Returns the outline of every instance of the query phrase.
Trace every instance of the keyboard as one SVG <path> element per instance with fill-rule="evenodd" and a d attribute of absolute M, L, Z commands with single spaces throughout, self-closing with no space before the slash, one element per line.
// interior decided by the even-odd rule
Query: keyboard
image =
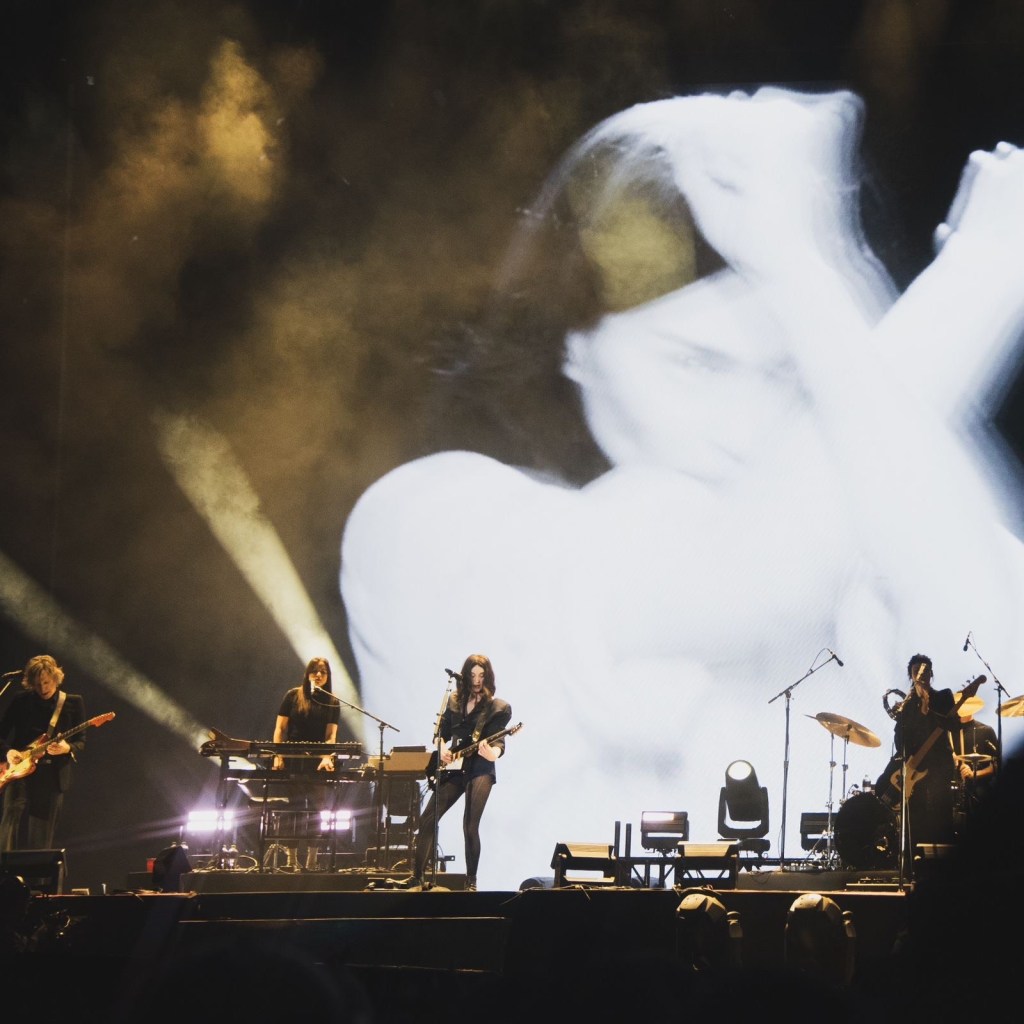
<path fill-rule="evenodd" d="M 202 756 L 235 757 L 254 759 L 271 757 L 298 758 L 320 758 L 333 755 L 336 760 L 365 760 L 365 754 L 362 743 L 358 741 L 346 741 L 338 743 L 289 741 L 282 742 L 235 739 L 211 727 L 209 739 L 201 745 L 199 752 Z"/>

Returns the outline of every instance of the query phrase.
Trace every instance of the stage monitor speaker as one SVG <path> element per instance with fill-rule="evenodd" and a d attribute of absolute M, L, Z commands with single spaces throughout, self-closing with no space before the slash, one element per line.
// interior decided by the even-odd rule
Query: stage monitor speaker
<path fill-rule="evenodd" d="M 815 850 L 826 836 L 828 830 L 829 820 L 829 812 L 805 812 L 801 814 L 800 824 L 801 846 L 803 850 L 808 851 Z"/>
<path fill-rule="evenodd" d="M 522 881 L 519 886 L 519 891 L 524 891 L 530 889 L 553 889 L 555 881 L 554 876 L 533 876 Z"/>
<path fill-rule="evenodd" d="M 64 893 L 66 870 L 66 854 L 64 849 L 39 849 L 35 850 L 19 850 L 0 853 L 0 875 L 19 877 L 33 893 L 47 895 L 60 895 Z"/>
<path fill-rule="evenodd" d="M 192 868 L 188 855 L 186 846 L 173 843 L 158 854 L 154 859 L 152 878 L 154 890 L 165 892 L 180 892 L 181 875 L 191 872 Z"/>
<path fill-rule="evenodd" d="M 702 843 L 680 842 L 678 846 L 678 857 L 675 869 L 676 885 L 681 885 L 685 880 L 696 879 L 703 881 L 718 881 L 714 888 L 723 889 L 735 889 L 738 871 L 739 839 L 715 843 Z"/>
<path fill-rule="evenodd" d="M 954 866 L 952 856 L 955 850 L 955 845 L 951 844 L 927 843 L 919 843 L 914 846 L 913 865 L 913 878 L 916 883 L 925 882 L 948 881 Z"/>
<path fill-rule="evenodd" d="M 560 842 L 555 847 L 550 866 L 554 869 L 553 888 L 576 885 L 591 886 L 614 886 L 618 884 L 618 864 L 613 844 Z"/>

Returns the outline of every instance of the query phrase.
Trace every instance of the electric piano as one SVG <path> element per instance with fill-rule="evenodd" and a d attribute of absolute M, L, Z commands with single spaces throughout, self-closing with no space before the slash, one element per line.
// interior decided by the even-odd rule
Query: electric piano
<path fill-rule="evenodd" d="M 372 804 L 372 798 L 360 799 L 353 784 L 364 784 L 368 793 L 372 792 L 375 773 L 367 770 L 367 760 L 362 744 L 356 740 L 333 743 L 293 741 L 276 742 L 272 741 L 237 739 L 211 727 L 208 740 L 199 747 L 199 754 L 220 761 L 219 805 L 225 808 L 236 785 L 250 804 L 260 807 L 257 862 L 262 868 L 269 839 L 284 841 L 304 840 L 319 832 L 319 810 L 311 811 L 301 795 L 309 786 L 334 787 L 323 808 L 329 810 L 363 804 Z M 334 771 L 313 770 L 312 760 L 318 762 L 327 755 L 334 758 Z M 323 846 L 329 850 L 332 866 L 335 858 L 334 843 L 336 837 L 323 837 Z M 284 758 L 284 767 L 277 769 L 273 767 L 276 757 Z M 284 822 L 291 822 L 291 834 Z"/>
<path fill-rule="evenodd" d="M 320 759 L 326 756 L 333 756 L 337 767 L 349 769 L 366 764 L 366 758 L 362 743 L 355 741 L 346 741 L 338 743 L 291 741 L 278 742 L 259 740 L 243 740 L 230 737 L 216 729 L 210 728 L 210 738 L 200 746 L 200 752 L 203 756 L 244 759 L 251 762 L 274 758 L 279 756 L 285 758 Z"/>

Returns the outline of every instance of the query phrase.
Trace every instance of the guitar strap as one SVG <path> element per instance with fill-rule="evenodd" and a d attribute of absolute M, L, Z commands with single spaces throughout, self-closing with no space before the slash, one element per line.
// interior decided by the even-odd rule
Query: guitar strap
<path fill-rule="evenodd" d="M 962 755 L 966 753 L 964 749 L 964 735 L 963 730 L 958 731 L 956 734 L 959 738 L 960 751 L 957 750 L 957 745 L 954 739 L 954 731 L 950 730 L 947 734 L 949 739 L 949 744 L 954 755 Z"/>
<path fill-rule="evenodd" d="M 49 722 L 47 730 L 47 737 L 52 737 L 67 694 L 63 690 L 58 693 L 57 700 L 54 711 Z"/>
<path fill-rule="evenodd" d="M 478 721 L 474 729 L 472 736 L 472 742 L 475 743 L 479 741 L 482 735 L 485 726 L 490 716 L 490 709 L 492 700 L 489 696 L 485 703 L 481 706 Z"/>

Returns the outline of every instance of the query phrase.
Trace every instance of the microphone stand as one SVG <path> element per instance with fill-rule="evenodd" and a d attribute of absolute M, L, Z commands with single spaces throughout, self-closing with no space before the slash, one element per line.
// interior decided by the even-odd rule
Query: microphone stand
<path fill-rule="evenodd" d="M 910 843 L 909 797 L 907 791 L 907 771 L 906 730 L 903 725 L 902 719 L 910 698 L 916 691 L 912 684 L 908 698 L 903 701 L 898 710 L 897 722 L 900 734 L 899 757 L 900 763 L 900 835 L 898 857 L 898 891 L 903 892 L 908 875 L 906 863 L 907 853 Z"/>
<path fill-rule="evenodd" d="M 1002 696 L 1004 692 L 1009 699 L 1009 694 L 1005 689 L 988 663 L 981 655 L 974 643 L 973 636 L 969 634 L 967 640 L 967 645 L 973 649 L 976 655 L 988 671 L 996 686 L 997 698 L 997 720 L 998 756 L 996 762 L 996 774 L 993 778 L 997 778 L 1001 767 L 1002 741 Z"/>
<path fill-rule="evenodd" d="M 838 661 L 837 657 L 830 651 L 830 658 L 817 667 L 812 666 L 805 674 L 788 687 L 771 698 L 767 704 L 772 703 L 782 696 L 786 696 L 785 717 L 785 731 L 783 777 L 783 790 L 781 824 L 781 835 L 779 865 L 783 870 L 786 864 L 785 853 L 789 759 L 790 741 L 790 706 L 792 691 L 802 682 L 833 660 Z"/>
<path fill-rule="evenodd" d="M 454 678 L 454 674 L 447 670 L 449 675 L 440 707 L 435 720 L 433 739 L 432 741 L 436 757 L 434 782 L 432 794 L 433 808 L 432 836 L 429 855 L 430 861 L 429 880 L 428 872 L 424 871 L 423 884 L 424 891 L 436 886 L 437 864 L 437 853 L 439 833 L 439 802 L 438 797 L 442 767 L 441 752 L 443 740 L 441 734 L 441 722 L 449 702 Z"/>
<path fill-rule="evenodd" d="M 384 760 L 383 737 L 385 728 L 390 728 L 397 732 L 401 732 L 398 728 L 362 708 L 343 699 L 319 686 L 311 683 L 311 689 L 320 690 L 339 703 L 350 709 L 358 712 L 378 723 L 379 736 L 378 755 L 378 773 L 377 790 L 375 798 L 376 829 L 374 867 L 380 869 L 381 847 L 381 841 L 384 812 L 383 788 L 384 778 Z"/>

